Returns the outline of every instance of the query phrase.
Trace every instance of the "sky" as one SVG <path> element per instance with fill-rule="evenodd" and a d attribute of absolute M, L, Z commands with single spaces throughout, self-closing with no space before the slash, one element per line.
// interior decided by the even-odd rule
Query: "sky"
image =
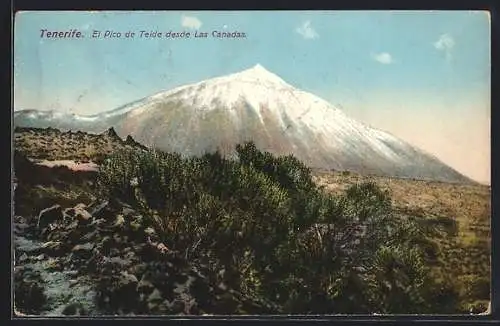
<path fill-rule="evenodd" d="M 130 102 L 174 87 L 244 70 L 258 63 L 296 87 L 312 93 L 338 106 L 350 116 L 369 125 L 389 132 L 427 151 L 462 173 L 478 181 L 490 184 L 490 19 L 487 11 L 199 11 L 115 12 L 102 11 L 98 12 L 21 12 L 16 14 L 14 24 L 14 110 L 26 109 L 55 110 L 80 114 L 92 114 L 113 109 Z M 140 31 L 191 32 L 191 38 L 139 38 Z M 42 29 L 52 32 L 80 31 L 84 38 L 48 38 L 40 35 Z M 212 38 L 213 31 L 246 33 L 244 38 Z M 122 34 L 119 38 L 92 38 L 95 30 Z M 208 32 L 208 38 L 193 38 L 195 32 Z M 135 37 L 124 37 L 128 31 L 135 32 Z"/>

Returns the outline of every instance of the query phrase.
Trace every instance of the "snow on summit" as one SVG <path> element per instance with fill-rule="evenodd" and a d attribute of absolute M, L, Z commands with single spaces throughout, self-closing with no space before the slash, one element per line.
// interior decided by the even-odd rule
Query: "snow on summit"
<path fill-rule="evenodd" d="M 63 116 L 56 119 L 54 115 L 34 116 L 31 110 L 26 118 L 22 113 L 16 112 L 15 123 L 22 126 L 50 125 L 62 129 L 67 128 L 93 132 L 101 132 L 112 126 L 121 138 L 130 135 L 140 143 L 167 151 L 175 151 L 187 155 L 198 155 L 221 148 L 233 148 L 238 143 L 251 140 L 260 148 L 279 154 L 293 154 L 311 167 L 340 170 L 349 170 L 362 173 L 453 181 L 463 181 L 467 179 L 432 156 L 388 133 L 367 126 L 351 118 L 335 106 L 317 96 L 294 87 L 277 75 L 269 71 L 260 64 L 242 71 L 174 88 L 133 102 L 111 111 L 89 117 Z"/>
<path fill-rule="evenodd" d="M 222 107 L 230 110 L 239 104 L 244 103 L 253 109 L 262 118 L 260 108 L 265 107 L 276 114 L 287 114 L 291 119 L 303 118 L 320 123 L 324 122 L 325 109 L 340 112 L 337 108 L 315 95 L 297 89 L 275 74 L 265 69 L 260 63 L 243 71 L 220 77 L 213 78 L 193 84 L 183 86 L 154 95 L 145 100 L 151 104 L 158 102 L 171 102 L 178 101 L 188 106 L 195 107 L 198 111 L 209 110 Z M 313 106 L 323 111 L 312 111 L 304 117 Z M 147 108 L 143 106 L 141 112 Z"/>
<path fill-rule="evenodd" d="M 166 92 L 159 93 L 151 97 L 152 100 L 162 100 L 171 96 L 171 100 L 180 100 L 190 105 L 195 105 L 202 109 L 210 109 L 214 103 L 228 107 L 230 107 L 241 100 L 245 100 L 251 103 L 253 107 L 258 107 L 261 101 L 274 102 L 273 94 L 278 95 L 282 92 L 292 92 L 294 88 L 278 76 L 270 72 L 258 63 L 251 68 L 225 76 L 213 78 L 208 80 L 193 84 L 179 87 Z"/>

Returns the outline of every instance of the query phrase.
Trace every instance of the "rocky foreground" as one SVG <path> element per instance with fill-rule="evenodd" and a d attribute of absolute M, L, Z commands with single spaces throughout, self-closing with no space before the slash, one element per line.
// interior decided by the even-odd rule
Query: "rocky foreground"
<path fill-rule="evenodd" d="M 79 132 L 61 132 L 55 129 L 17 129 L 16 134 L 16 149 L 14 160 L 16 179 L 14 229 L 15 261 L 15 314 L 20 315 L 42 315 L 49 316 L 72 315 L 87 315 L 224 314 L 266 313 L 267 308 L 251 299 L 245 298 L 227 287 L 223 280 L 231 276 L 223 270 L 211 270 L 208 262 L 194 261 L 183 253 L 171 251 L 159 241 L 155 230 L 141 215 L 124 203 L 111 203 L 105 200 L 96 201 L 92 185 L 95 180 L 95 171 L 87 169 L 81 170 L 66 166 L 62 160 L 85 161 L 92 160 L 96 161 L 119 148 L 143 147 L 129 137 L 123 142 L 112 129 L 100 135 L 91 135 Z M 56 164 L 45 164 L 43 160 Z"/>
<path fill-rule="evenodd" d="M 16 129 L 14 162 L 16 187 L 15 196 L 14 236 L 15 252 L 15 312 L 17 316 L 28 315 L 56 316 L 69 315 L 250 314 L 285 313 L 280 306 L 259 300 L 251 294 L 245 296 L 229 287 L 238 276 L 216 266 L 222 266 L 213 257 L 198 249 L 193 253 L 176 252 L 165 246 L 160 239 L 161 230 L 154 230 L 152 219 L 141 216 L 142 210 L 117 201 L 109 201 L 96 195 L 96 172 L 94 168 L 87 168 L 118 149 L 143 148 L 131 139 L 121 140 L 112 129 L 100 135 L 89 135 L 78 132 L 62 132 L 52 129 Z M 435 239 L 440 253 L 433 270 L 439 276 L 445 275 L 452 280 L 452 298 L 457 297 L 460 301 L 460 308 L 452 311 L 481 313 L 486 310 L 490 296 L 490 187 L 474 185 L 461 185 L 363 176 L 341 172 L 315 174 L 315 182 L 330 192 L 341 195 L 349 185 L 371 180 L 391 192 L 395 210 L 424 218 L 438 216 L 453 218 L 458 224 L 458 236 Z"/>
<path fill-rule="evenodd" d="M 154 229 L 145 222 L 142 216 L 125 204 L 113 205 L 104 201 L 87 206 L 82 203 L 72 207 L 51 206 L 41 211 L 38 218 L 28 221 L 23 217 L 15 216 L 15 296 L 16 310 L 21 314 L 46 315 L 95 315 L 118 314 L 123 315 L 196 314 L 261 313 L 267 311 L 262 305 L 240 297 L 238 293 L 226 287 L 224 269 L 215 273 L 206 266 L 197 263 L 195 267 L 180 253 L 171 251 L 159 241 Z"/>

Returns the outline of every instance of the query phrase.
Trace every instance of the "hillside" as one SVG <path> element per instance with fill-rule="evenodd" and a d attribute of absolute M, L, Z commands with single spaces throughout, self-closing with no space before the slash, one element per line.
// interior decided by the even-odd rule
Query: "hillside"
<path fill-rule="evenodd" d="M 84 162 L 94 161 L 99 164 L 105 156 L 119 149 L 132 148 L 146 148 L 137 142 L 129 136 L 124 140 L 117 135 L 113 128 L 110 128 L 101 134 L 92 134 L 79 131 L 74 132 L 70 131 L 63 132 L 58 129 L 49 127 L 45 128 L 25 128 L 17 127 L 14 133 L 14 144 L 15 150 L 23 154 L 31 159 L 42 160 L 72 160 Z"/>
<path fill-rule="evenodd" d="M 394 206 L 398 211 L 410 213 L 421 218 L 436 217 L 447 217 L 457 224 L 457 236 L 441 239 L 436 241 L 439 247 L 441 260 L 436 263 L 442 271 L 454 279 L 455 285 L 460 292 L 461 299 L 465 302 L 471 303 L 471 297 L 475 297 L 484 305 L 489 295 L 491 260 L 491 187 L 483 185 L 454 184 L 443 182 L 368 176 L 345 172 L 316 172 L 315 177 L 316 182 L 335 194 L 340 194 L 353 184 L 365 182 L 374 182 L 382 188 L 388 190 Z"/>
<path fill-rule="evenodd" d="M 22 127 L 45 127 L 50 126 L 64 130 L 77 130 L 100 133 L 113 126 L 120 138 L 130 135 L 140 143 L 168 152 L 177 152 L 191 157 L 219 149 L 224 152 L 234 154 L 235 145 L 252 140 L 259 149 L 278 155 L 292 154 L 312 168 L 347 170 L 360 173 L 465 183 L 472 181 L 430 154 L 384 131 L 372 128 L 350 117 L 340 109 L 321 98 L 291 85 L 275 74 L 259 65 L 239 72 L 209 79 L 161 92 L 138 100 L 113 110 L 90 116 L 77 115 L 51 111 L 21 110 L 14 113 L 14 125 Z"/>
<path fill-rule="evenodd" d="M 148 150 L 130 138 L 125 142 L 111 130 L 100 135 L 64 132 L 52 129 L 17 129 L 15 135 L 15 175 L 16 309 L 22 313 L 50 315 L 129 314 L 368 313 L 453 313 L 484 312 L 489 299 L 490 237 L 490 187 L 359 175 L 347 172 L 314 172 L 309 182 L 308 170 L 295 160 L 277 158 L 247 146 L 239 148 L 241 163 L 229 162 L 213 154 L 196 160 Z M 101 163 L 102 171 L 73 171 L 62 166 L 50 167 L 40 163 L 61 160 L 91 160 Z M 393 269 L 391 259 L 409 269 Z M 325 195 L 316 185 L 324 187 Z"/>

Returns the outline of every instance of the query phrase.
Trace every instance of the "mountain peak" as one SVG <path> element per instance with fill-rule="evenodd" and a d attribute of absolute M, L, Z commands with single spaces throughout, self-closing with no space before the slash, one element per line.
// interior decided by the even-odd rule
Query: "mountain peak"
<path fill-rule="evenodd" d="M 265 67 L 258 63 L 252 67 L 235 74 L 233 74 L 234 77 L 241 78 L 245 80 L 249 80 L 268 83 L 287 85 L 287 83 L 280 77 L 266 69 Z"/>
<path fill-rule="evenodd" d="M 112 127 L 109 128 L 103 133 L 107 136 L 111 138 L 118 139 L 122 140 L 121 139 L 117 134 L 114 128 Z"/>
<path fill-rule="evenodd" d="M 132 143 L 136 141 L 165 151 L 177 152 L 183 155 L 201 155 L 221 147 L 228 149 L 251 139 L 259 148 L 281 155 L 291 154 L 312 168 L 348 170 L 360 173 L 386 175 L 400 177 L 459 182 L 469 182 L 467 178 L 430 155 L 389 134 L 370 127 L 349 117 L 335 106 L 313 94 L 294 87 L 261 65 L 257 64 L 252 67 L 232 74 L 213 78 L 196 83 L 182 86 L 141 99 L 116 110 L 89 117 L 60 114 L 21 112 L 15 116 L 15 126 L 55 126 L 59 128 L 102 132 L 106 138 L 122 139 L 117 135 L 132 135 L 123 142 Z"/>
<path fill-rule="evenodd" d="M 266 73 L 270 73 L 266 68 L 261 65 L 262 64 L 257 63 L 257 64 L 252 67 L 253 68 L 247 69 L 250 70 L 257 72 Z"/>

